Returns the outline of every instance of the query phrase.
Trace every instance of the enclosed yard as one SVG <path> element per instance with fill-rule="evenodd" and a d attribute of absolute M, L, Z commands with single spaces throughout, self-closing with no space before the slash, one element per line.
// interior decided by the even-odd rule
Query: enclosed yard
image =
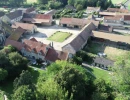
<path fill-rule="evenodd" d="M 63 42 L 64 41 L 72 35 L 72 34 L 68 32 L 64 32 L 58 31 L 56 32 L 49 37 L 48 40 L 58 42 Z"/>
<path fill-rule="evenodd" d="M 107 82 L 110 82 L 111 81 L 112 73 L 108 71 L 100 69 L 100 68 L 93 67 L 89 68 L 91 67 L 86 68 L 92 73 L 94 74 L 97 79 L 103 79 Z"/>
<path fill-rule="evenodd" d="M 117 57 L 127 54 L 129 52 L 130 52 L 129 50 L 126 50 L 118 48 L 116 45 L 108 44 L 110 45 L 105 45 L 102 43 L 98 43 L 92 42 L 88 44 L 85 48 L 86 51 L 91 53 L 97 55 L 97 53 L 102 52 L 100 53 L 105 53 L 107 56 L 107 58 L 115 61 L 119 58 Z"/>

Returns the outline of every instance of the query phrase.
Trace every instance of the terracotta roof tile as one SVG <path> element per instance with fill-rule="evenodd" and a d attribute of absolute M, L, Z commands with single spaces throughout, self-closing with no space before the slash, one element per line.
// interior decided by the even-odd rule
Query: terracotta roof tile
<path fill-rule="evenodd" d="M 113 8 L 108 8 L 107 11 L 110 12 L 117 12 L 124 13 L 128 13 L 130 12 L 126 9 Z"/>
<path fill-rule="evenodd" d="M 14 22 L 16 23 L 12 24 L 12 28 L 16 28 L 20 27 L 24 29 L 25 30 L 31 30 L 34 29 L 32 28 L 36 26 L 33 24 L 26 23 Z"/>
<path fill-rule="evenodd" d="M 15 47 L 16 49 L 20 51 L 24 46 L 23 44 L 14 40 L 6 39 L 5 46 L 11 45 Z"/>
<path fill-rule="evenodd" d="M 44 54 L 44 57 L 47 51 L 47 45 L 42 43 L 31 40 L 29 40 L 25 39 L 23 42 L 25 46 L 24 45 L 25 50 L 30 51 L 34 50 L 35 52 L 36 53 L 41 52 L 43 56 Z"/>
<path fill-rule="evenodd" d="M 68 58 L 68 53 L 62 51 L 58 51 L 51 48 L 50 48 L 47 53 L 45 59 L 50 61 L 55 62 L 57 60 L 67 60 Z"/>

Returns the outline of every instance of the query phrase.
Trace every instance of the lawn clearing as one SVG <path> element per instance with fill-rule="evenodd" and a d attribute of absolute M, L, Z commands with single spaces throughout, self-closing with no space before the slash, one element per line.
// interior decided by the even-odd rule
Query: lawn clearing
<path fill-rule="evenodd" d="M 130 53 L 130 51 L 120 49 L 112 47 L 106 46 L 104 51 L 107 55 L 107 59 L 108 58 L 112 60 L 116 61 L 119 56 L 122 56 L 128 53 L 129 51 Z"/>
<path fill-rule="evenodd" d="M 27 0 L 27 2 L 28 4 L 37 3 L 37 0 Z"/>
<path fill-rule="evenodd" d="M 48 38 L 48 40 L 58 42 L 63 42 L 64 41 L 72 35 L 71 33 L 58 31 L 56 32 Z"/>
<path fill-rule="evenodd" d="M 98 68 L 94 67 L 89 68 L 91 67 L 88 67 L 87 69 L 94 74 L 97 79 L 101 79 L 100 78 L 105 80 L 106 82 L 110 82 L 111 80 L 111 73 L 110 75 L 111 72 Z"/>
<path fill-rule="evenodd" d="M 112 3 L 115 4 L 119 4 L 127 0 L 112 0 Z"/>

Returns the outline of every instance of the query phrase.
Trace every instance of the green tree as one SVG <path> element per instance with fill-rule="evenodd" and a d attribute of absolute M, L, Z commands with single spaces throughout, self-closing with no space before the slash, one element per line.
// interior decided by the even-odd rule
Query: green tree
<path fill-rule="evenodd" d="M 9 55 L 10 65 L 7 69 L 9 73 L 9 75 L 14 76 L 15 76 L 19 75 L 22 71 L 22 70 L 26 70 L 27 68 L 27 64 L 28 62 L 26 58 L 21 56 L 20 54 L 16 52 L 11 52 L 13 53 L 9 53 L 8 57 Z"/>
<path fill-rule="evenodd" d="M 84 100 L 86 99 L 85 88 L 86 85 L 85 78 L 84 74 L 80 73 L 79 71 L 72 67 L 65 67 L 60 71 L 61 72 L 57 74 L 55 78 L 56 82 L 61 85 L 64 90 L 64 87 L 67 92 L 68 90 L 69 95 L 68 95 L 70 98 L 71 94 L 73 94 L 73 98 L 76 100 L 81 100 L 79 99 Z"/>
<path fill-rule="evenodd" d="M 0 69 L 0 81 L 2 81 L 8 76 L 8 72 L 5 70 L 1 68 Z"/>
<path fill-rule="evenodd" d="M 35 92 L 30 89 L 28 85 L 25 85 L 21 86 L 16 90 L 12 96 L 12 100 L 36 100 L 35 93 Z"/>
<path fill-rule="evenodd" d="M 113 93 L 112 95 L 113 90 L 110 86 L 110 84 L 106 84 L 105 80 L 101 79 L 96 79 L 94 83 L 95 87 L 95 91 L 94 91 L 92 96 L 92 100 L 114 100 L 114 98 Z"/>
<path fill-rule="evenodd" d="M 9 63 L 8 57 L 7 56 L 5 52 L 4 51 L 0 51 L 0 67 L 5 68 Z"/>
<path fill-rule="evenodd" d="M 68 0 L 68 5 L 70 5 L 74 6 L 75 0 Z"/>
<path fill-rule="evenodd" d="M 49 78 L 45 81 L 42 76 L 39 78 L 42 78 L 38 80 L 37 89 L 38 96 L 37 94 L 37 100 L 67 100 L 68 94 L 65 90 L 64 90 L 51 78 Z"/>
<path fill-rule="evenodd" d="M 83 9 L 83 6 L 80 4 L 79 3 L 76 7 L 76 8 L 78 11 Z"/>
<path fill-rule="evenodd" d="M 32 85 L 32 76 L 30 72 L 26 71 L 22 71 L 22 74 L 21 72 L 20 77 L 15 79 L 13 85 L 14 83 L 14 88 L 15 90 L 21 86 L 24 85 L 30 85 L 28 86 Z"/>

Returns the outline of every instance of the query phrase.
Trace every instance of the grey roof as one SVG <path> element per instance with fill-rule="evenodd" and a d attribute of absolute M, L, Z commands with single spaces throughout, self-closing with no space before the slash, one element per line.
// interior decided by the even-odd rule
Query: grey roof
<path fill-rule="evenodd" d="M 7 17 L 12 20 L 13 19 L 17 18 L 18 17 L 22 16 L 22 10 L 17 10 L 8 14 L 6 14 Z"/>
<path fill-rule="evenodd" d="M 104 58 L 100 57 L 96 57 L 94 60 L 94 62 L 105 66 L 112 66 L 114 63 L 114 61 Z"/>
<path fill-rule="evenodd" d="M 6 14 L 4 12 L 0 12 L 0 17 L 4 16 Z"/>
<path fill-rule="evenodd" d="M 24 13 L 23 16 L 23 18 L 34 18 L 36 15 L 37 14 L 29 13 Z"/>
<path fill-rule="evenodd" d="M 96 27 L 95 26 L 92 22 L 90 23 L 83 28 L 78 36 L 73 40 L 69 43 L 74 49 L 76 52 L 79 51 L 88 39 L 90 36 L 93 29 L 94 31 Z M 62 48 L 66 47 L 66 45 L 63 47 Z M 69 50 L 68 49 L 68 51 L 69 51 Z"/>

